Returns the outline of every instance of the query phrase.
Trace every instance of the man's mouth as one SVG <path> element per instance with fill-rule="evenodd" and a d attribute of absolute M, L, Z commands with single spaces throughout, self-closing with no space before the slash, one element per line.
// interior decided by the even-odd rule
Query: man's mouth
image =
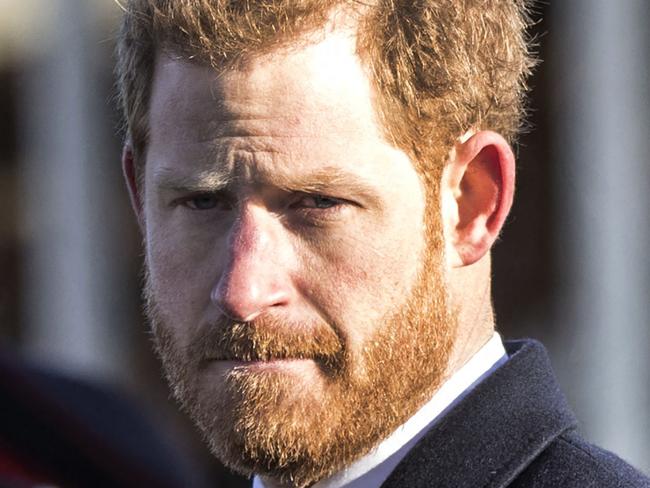
<path fill-rule="evenodd" d="M 274 357 L 270 357 L 266 359 L 259 359 L 223 358 L 210 360 L 203 364 L 208 371 L 215 367 L 223 374 L 228 374 L 237 372 L 256 373 L 270 372 L 306 374 L 312 372 L 316 369 L 322 369 L 321 365 L 316 364 L 313 360 L 305 358 L 301 359 L 290 357 L 282 358 Z"/>
<path fill-rule="evenodd" d="M 203 362 L 233 363 L 237 366 L 268 365 L 279 365 L 291 362 L 298 364 L 316 363 L 324 370 L 337 370 L 340 366 L 343 356 L 343 343 L 336 334 L 333 328 L 323 325 L 319 327 L 303 327 L 298 324 L 291 325 L 284 322 L 279 323 L 258 320 L 252 323 L 217 324 L 205 335 L 188 349 L 187 353 Z"/>
<path fill-rule="evenodd" d="M 272 352 L 268 351 L 251 351 L 249 352 L 228 353 L 220 354 L 211 358 L 211 360 L 220 361 L 230 361 L 247 363 L 260 362 L 295 361 L 296 360 L 316 360 L 315 354 L 307 353 Z"/>

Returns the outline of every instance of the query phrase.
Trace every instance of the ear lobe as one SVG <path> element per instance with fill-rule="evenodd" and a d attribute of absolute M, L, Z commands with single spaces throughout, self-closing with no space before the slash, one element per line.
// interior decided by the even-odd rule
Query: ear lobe
<path fill-rule="evenodd" d="M 129 143 L 126 143 L 123 149 L 122 156 L 122 168 L 132 207 L 136 216 L 140 228 L 142 231 L 144 222 L 142 205 L 140 184 L 135 165 L 132 148 Z"/>
<path fill-rule="evenodd" d="M 501 135 L 488 131 L 482 131 L 474 134 L 465 141 L 460 141 L 456 146 L 443 174 L 442 188 L 443 194 L 443 214 L 451 264 L 456 267 L 471 265 L 487 254 L 499 235 L 512 205 L 515 180 L 515 159 L 511 147 Z"/>

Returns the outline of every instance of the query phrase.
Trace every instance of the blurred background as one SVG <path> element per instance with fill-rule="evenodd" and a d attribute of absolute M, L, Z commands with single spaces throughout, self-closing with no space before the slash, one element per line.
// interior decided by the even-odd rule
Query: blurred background
<path fill-rule="evenodd" d="M 523 136 L 518 151 L 518 185 L 515 207 L 494 254 L 494 295 L 500 332 L 507 338 L 527 336 L 540 339 L 547 345 L 558 375 L 587 437 L 650 473 L 650 133 L 650 3 L 645 0 L 566 0 L 536 5 L 534 33 L 543 62 L 531 82 L 531 132 Z M 119 119 L 113 98 L 113 38 L 121 10 L 113 0 L 0 0 L 0 173 L 0 345 L 44 366 L 124 389 L 144 407 L 178 447 L 203 466 L 212 479 L 221 479 L 220 469 L 171 402 L 152 353 L 139 299 L 141 261 L 139 237 L 121 177 Z"/>

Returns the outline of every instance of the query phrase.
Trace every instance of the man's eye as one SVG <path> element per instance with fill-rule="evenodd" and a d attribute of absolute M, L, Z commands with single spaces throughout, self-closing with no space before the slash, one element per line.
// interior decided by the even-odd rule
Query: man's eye
<path fill-rule="evenodd" d="M 193 210 L 208 210 L 216 208 L 219 205 L 223 206 L 223 202 L 220 203 L 220 199 L 213 195 L 199 195 L 194 197 L 186 199 L 183 203 L 184 205 Z"/>
<path fill-rule="evenodd" d="M 301 198 L 299 204 L 302 208 L 325 209 L 329 209 L 335 207 L 341 203 L 339 200 L 329 197 L 321 195 L 308 195 Z"/>

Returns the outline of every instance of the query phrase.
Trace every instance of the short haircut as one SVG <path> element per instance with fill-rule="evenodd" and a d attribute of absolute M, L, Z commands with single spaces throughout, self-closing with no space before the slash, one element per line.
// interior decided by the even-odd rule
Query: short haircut
<path fill-rule="evenodd" d="M 439 175 L 446 156 L 457 138 L 469 130 L 492 129 L 513 143 L 521 129 L 525 113 L 526 80 L 534 64 L 527 29 L 530 24 L 528 0 L 324 0 L 125 0 L 123 20 L 119 34 L 117 52 L 117 73 L 119 94 L 124 114 L 127 136 L 132 144 L 136 165 L 143 166 L 148 140 L 148 114 L 156 56 L 163 50 L 221 69 L 244 58 L 269 52 L 325 25 L 333 9 L 347 9 L 358 14 L 357 51 L 368 71 L 377 94 L 376 111 L 387 139 L 411 156 L 420 172 L 430 177 Z"/>

